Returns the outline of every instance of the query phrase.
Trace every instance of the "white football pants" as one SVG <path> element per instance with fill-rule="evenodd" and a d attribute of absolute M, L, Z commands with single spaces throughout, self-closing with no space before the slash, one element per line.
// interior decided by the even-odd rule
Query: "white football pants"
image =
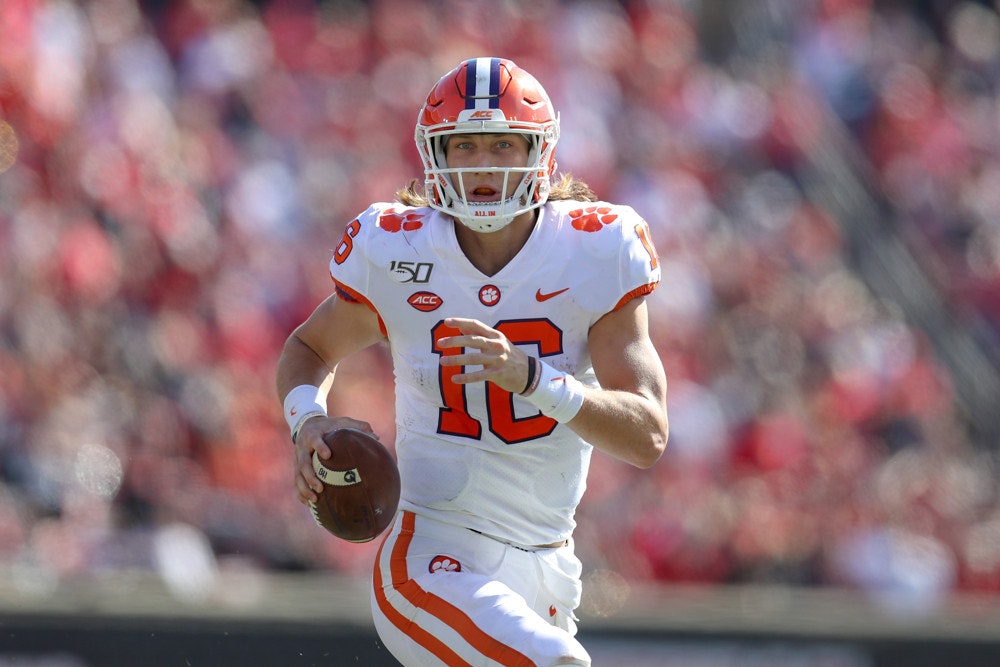
<path fill-rule="evenodd" d="M 572 542 L 559 548 L 526 551 L 472 531 L 401 510 L 378 551 L 373 574 L 372 607 L 376 630 L 387 649 L 406 667 L 552 667 L 558 665 L 591 666 L 590 656 L 577 640 L 573 610 L 579 605 L 581 564 L 574 554 Z"/>

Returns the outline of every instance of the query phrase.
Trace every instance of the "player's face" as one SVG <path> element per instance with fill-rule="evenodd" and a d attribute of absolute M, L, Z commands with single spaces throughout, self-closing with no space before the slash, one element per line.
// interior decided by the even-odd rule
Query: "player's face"
<path fill-rule="evenodd" d="M 449 136 L 445 148 L 446 159 L 449 167 L 469 169 L 507 167 L 523 168 L 527 165 L 529 150 L 529 143 L 527 138 L 520 134 L 461 134 Z M 504 185 L 504 174 L 496 171 L 473 172 L 464 174 L 461 184 L 456 183 L 456 188 L 462 187 L 469 201 L 495 201 L 512 196 L 517 187 L 520 176 L 511 175 L 506 184 L 506 192 L 500 192 Z"/>

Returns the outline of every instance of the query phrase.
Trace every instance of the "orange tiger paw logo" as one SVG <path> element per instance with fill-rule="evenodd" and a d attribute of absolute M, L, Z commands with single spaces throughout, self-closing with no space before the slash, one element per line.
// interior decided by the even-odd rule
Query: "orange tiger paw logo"
<path fill-rule="evenodd" d="M 569 212 L 572 226 L 579 230 L 587 232 L 595 232 L 600 230 L 606 225 L 610 224 L 616 220 L 618 216 L 612 212 L 611 207 L 603 206 L 592 206 L 586 208 L 573 210 Z"/>
<path fill-rule="evenodd" d="M 412 231 L 421 228 L 423 224 L 421 215 L 413 211 L 408 211 L 401 213 L 397 212 L 393 207 L 382 214 L 379 219 L 379 226 L 386 231 L 392 232 L 407 231 Z"/>

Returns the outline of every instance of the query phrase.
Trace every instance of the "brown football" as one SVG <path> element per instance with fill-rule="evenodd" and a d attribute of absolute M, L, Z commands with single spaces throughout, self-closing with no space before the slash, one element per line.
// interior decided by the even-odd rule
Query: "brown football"
<path fill-rule="evenodd" d="M 309 504 L 316 523 L 337 537 L 352 542 L 369 542 L 383 532 L 394 519 L 400 496 L 400 477 L 395 460 L 387 448 L 371 435 L 357 429 L 343 428 L 324 434 L 324 440 L 333 453 L 329 459 L 320 459 L 317 453 L 313 453 L 313 469 L 324 484 L 317 501 Z"/>

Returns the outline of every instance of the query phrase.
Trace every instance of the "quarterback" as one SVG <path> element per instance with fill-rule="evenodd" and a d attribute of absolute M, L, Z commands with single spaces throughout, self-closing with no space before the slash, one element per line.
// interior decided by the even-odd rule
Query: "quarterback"
<path fill-rule="evenodd" d="M 417 117 L 415 140 L 424 166 L 424 185 L 409 184 L 390 202 L 374 204 L 349 223 L 329 265 L 336 290 L 287 339 L 277 370 L 277 388 L 294 441 L 296 493 L 307 504 L 322 487 L 311 466 L 311 454 L 330 455 L 322 434 L 344 426 L 372 431 L 361 415 L 327 415 L 327 391 L 351 391 L 333 381 L 340 360 L 381 340 L 391 349 L 395 379 L 396 449 L 402 482 L 400 509 L 379 550 L 372 574 L 372 612 L 382 642 L 403 665 L 535 666 L 592 664 L 576 635 L 575 611 L 581 596 L 581 563 L 574 554 L 574 514 L 584 492 L 593 447 L 643 469 L 660 458 L 668 438 L 665 374 L 649 335 L 646 296 L 658 285 L 660 269 L 647 224 L 631 207 L 599 201 L 587 186 L 569 176 L 555 177 L 559 120 L 544 89 L 527 71 L 502 58 L 475 58 L 462 63 L 434 85 Z"/>

